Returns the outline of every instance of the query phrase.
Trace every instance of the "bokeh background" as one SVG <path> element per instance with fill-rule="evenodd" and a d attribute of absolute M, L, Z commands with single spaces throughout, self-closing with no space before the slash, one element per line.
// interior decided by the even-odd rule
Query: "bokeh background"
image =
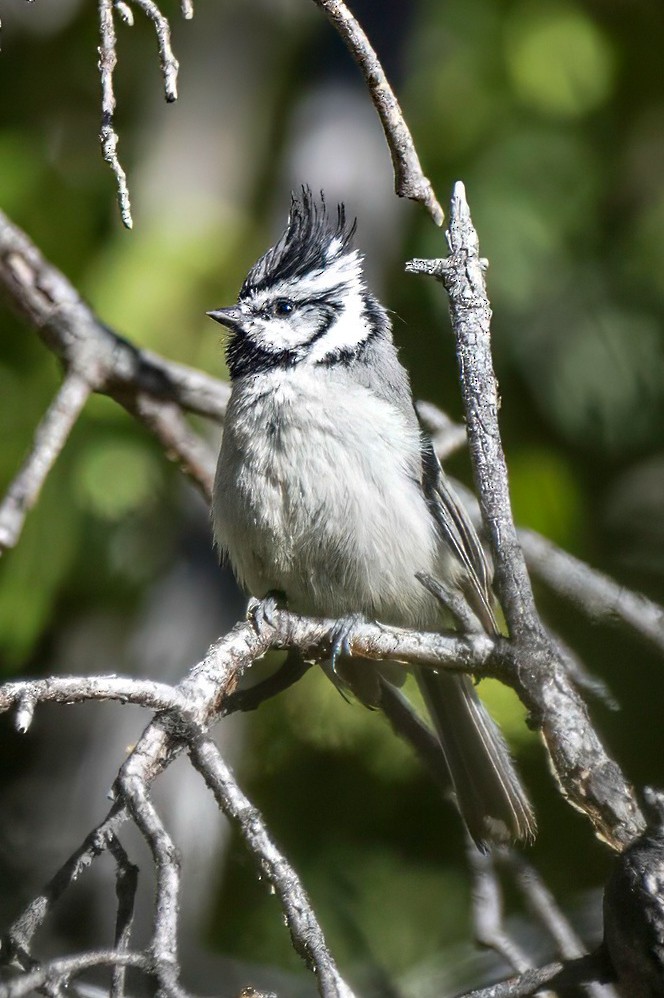
<path fill-rule="evenodd" d="M 456 179 L 464 179 L 489 272 L 504 435 L 516 517 L 625 584 L 664 602 L 664 11 L 661 0 L 356 0 L 354 4 L 402 100 L 424 167 L 443 202 Z M 403 274 L 404 259 L 441 253 L 441 237 L 418 206 L 395 200 L 384 140 L 354 64 L 326 21 L 308 0 L 231 0 L 199 4 L 192 22 L 183 22 L 175 1 L 166 6 L 181 67 L 179 102 L 165 105 L 152 26 L 137 13 L 133 29 L 118 21 L 117 126 L 133 199 L 135 229 L 121 227 L 111 175 L 100 157 L 96 6 L 79 0 L 3 0 L 0 64 L 0 205 L 71 279 L 104 320 L 139 344 L 224 377 L 222 342 L 204 310 L 233 301 L 246 269 L 284 226 L 290 190 L 304 182 L 344 202 L 359 219 L 358 236 L 375 289 L 395 313 L 395 333 L 417 394 L 461 419 L 452 340 L 443 296 L 433 284 Z M 300 684 L 249 718 L 225 720 L 216 732 L 242 780 L 308 888 L 343 970 L 365 995 L 429 998 L 504 972 L 498 960 L 470 948 L 469 881 L 459 820 L 379 716 L 346 702 L 314 671 Z M 56 672 L 128 671 L 176 680 L 242 612 L 242 600 L 216 562 L 205 504 L 142 429 L 108 399 L 91 399 L 15 549 L 0 562 L 0 666 L 3 678 Z M 112 777 L 147 719 L 133 708 L 107 707 L 41 708 L 29 735 L 19 737 L 5 718 L 0 731 L 0 916 L 6 925 L 103 814 Z M 183 950 L 191 987 L 231 996 L 248 982 L 280 987 L 282 995 L 310 995 L 314 987 L 292 952 L 278 907 L 185 764 L 158 785 L 161 806 L 184 854 Z M 593 718 L 610 748 L 635 783 L 664 784 L 664 668 L 652 649 L 618 626 L 590 625 L 581 611 L 537 590 L 542 612 L 612 690 L 622 710 L 592 704 Z M 539 742 L 510 693 L 486 682 L 481 689 L 506 731 L 537 808 L 541 834 L 529 854 L 591 946 L 600 935 L 600 891 L 611 861 L 607 851 L 557 793 Z M 0 484 L 8 485 L 59 382 L 58 366 L 34 334 L 0 304 Z M 45 952 L 62 952 L 111 938 L 112 868 L 101 863 L 89 872 L 43 935 Z M 538 960 L 549 952 L 510 885 L 505 900 L 511 927 Z M 138 932 L 148 931 L 151 880 L 144 872 Z M 449 462 L 453 474 L 470 481 L 464 453 Z M 133 856 L 149 872 L 148 856 L 136 841 Z M 197 424 L 216 446 L 220 429 Z"/>

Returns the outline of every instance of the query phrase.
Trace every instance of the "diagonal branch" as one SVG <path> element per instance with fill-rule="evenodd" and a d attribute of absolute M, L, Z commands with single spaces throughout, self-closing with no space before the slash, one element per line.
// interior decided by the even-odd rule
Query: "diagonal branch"
<path fill-rule="evenodd" d="M 389 83 L 376 53 L 359 23 L 342 0 L 314 0 L 337 30 L 361 70 L 371 98 L 379 116 L 393 163 L 396 195 L 420 202 L 429 213 L 436 225 L 442 225 L 444 213 L 434 194 L 430 181 L 423 173 L 411 134 L 393 90 Z"/>
<path fill-rule="evenodd" d="M 74 370 L 70 370 L 36 431 L 31 452 L 11 484 L 0 506 L 0 555 L 17 544 L 28 512 L 36 503 L 44 483 L 62 449 L 92 390 L 83 376 Z"/>
<path fill-rule="evenodd" d="M 200 772 L 224 814 L 237 825 L 247 846 L 259 864 L 263 874 L 278 895 L 295 950 L 316 975 L 319 992 L 323 998 L 352 998 L 352 992 L 343 980 L 329 951 L 309 899 L 295 871 L 275 846 L 260 813 L 244 795 L 211 738 L 201 732 L 191 738 L 189 752 L 193 764 Z"/>
<path fill-rule="evenodd" d="M 135 5 L 141 9 L 154 25 L 159 50 L 160 60 L 164 82 L 164 89 L 166 101 L 170 103 L 177 99 L 177 79 L 179 67 L 178 62 L 174 55 L 171 44 L 171 36 L 169 20 L 163 15 L 155 0 L 131 0 Z M 184 16 L 192 17 L 193 9 L 189 4 L 183 10 Z"/>

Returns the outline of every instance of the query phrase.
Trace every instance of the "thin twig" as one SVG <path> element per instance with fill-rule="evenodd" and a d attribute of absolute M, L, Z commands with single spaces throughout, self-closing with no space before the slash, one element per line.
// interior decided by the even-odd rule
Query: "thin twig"
<path fill-rule="evenodd" d="M 295 871 L 273 843 L 260 813 L 244 795 L 210 737 L 201 733 L 191 739 L 189 751 L 193 764 L 200 772 L 224 814 L 237 825 L 247 846 L 259 864 L 263 874 L 278 895 L 286 920 L 294 947 L 316 976 L 319 992 L 323 998 L 352 998 L 352 992 L 342 978 L 330 953 L 306 893 Z"/>
<path fill-rule="evenodd" d="M 86 676 L 57 676 L 46 679 L 12 681 L 0 685 L 0 713 L 15 707 L 31 704 L 33 712 L 35 704 L 51 702 L 67 704 L 86 702 L 93 700 L 117 700 L 123 703 L 131 703 L 153 710 L 168 710 L 182 705 L 176 687 L 154 681 L 114 675 Z"/>
<path fill-rule="evenodd" d="M 151 947 L 155 970 L 162 986 L 166 983 L 169 993 L 174 994 L 180 990 L 177 930 L 178 926 L 180 869 L 180 858 L 175 846 L 149 797 L 147 787 L 143 777 L 143 761 L 139 753 L 134 752 L 121 768 L 117 781 L 117 786 L 128 806 L 134 822 L 146 841 L 152 853 L 156 874 L 156 891 L 154 925 Z"/>
<path fill-rule="evenodd" d="M 430 434 L 435 451 L 440 461 L 444 462 L 447 458 L 465 446 L 467 442 L 466 429 L 464 425 L 455 423 L 440 409 L 431 403 L 419 400 L 416 404 L 417 413 L 421 421 Z"/>
<path fill-rule="evenodd" d="M 167 102 L 174 102 L 177 98 L 177 78 L 179 66 L 171 47 L 171 40 L 170 25 L 168 19 L 164 16 L 154 0 L 132 0 L 153 23 L 157 39 L 164 82 L 165 97 Z"/>
<path fill-rule="evenodd" d="M 426 208 L 436 225 L 442 225 L 444 213 L 436 198 L 429 180 L 424 174 L 411 135 L 396 97 L 389 83 L 379 60 L 364 31 L 342 0 L 313 0 L 321 8 L 338 32 L 359 66 L 382 125 L 393 164 L 396 195 L 418 201 Z"/>
<path fill-rule="evenodd" d="M 181 469 L 199 489 L 207 501 L 211 501 L 216 462 L 216 455 L 205 440 L 193 431 L 182 414 L 181 408 L 177 404 L 157 400 L 146 394 L 137 394 L 126 406 L 152 433 L 161 444 L 167 457 L 177 462 Z"/>
<path fill-rule="evenodd" d="M 27 513 L 35 504 L 47 477 L 62 449 L 92 390 L 86 380 L 76 371 L 70 370 L 66 375 L 54 399 L 36 430 L 31 451 L 20 470 L 12 482 L 0 506 L 0 554 L 16 545 L 21 533 Z"/>
<path fill-rule="evenodd" d="M 547 985 L 552 990 L 569 988 L 589 982 L 601 982 L 609 980 L 610 971 L 602 954 L 592 954 L 567 963 L 555 962 L 537 969 L 527 970 L 521 975 L 484 988 L 477 989 L 458 996 L 458 998 L 528 998 L 539 993 Z"/>
<path fill-rule="evenodd" d="M 100 43 L 99 50 L 99 66 L 102 94 L 102 119 L 100 133 L 100 138 L 103 158 L 110 166 L 116 179 L 118 202 L 123 223 L 130 230 L 133 225 L 131 206 L 126 175 L 117 155 L 118 137 L 114 127 L 114 116 L 116 104 L 113 82 L 113 75 L 117 62 L 115 25 L 113 0 L 99 0 Z"/>
<path fill-rule="evenodd" d="M 116 863 L 116 888 L 117 908 L 114 947 L 117 952 L 128 952 L 131 935 L 138 878 L 138 867 L 131 863 L 124 848 L 117 837 L 114 835 L 109 838 L 109 850 Z M 124 998 L 124 988 L 126 969 L 125 964 L 116 964 L 113 968 L 110 993 L 110 998 Z"/>
<path fill-rule="evenodd" d="M 528 529 L 520 529 L 519 537 L 529 567 L 534 575 L 553 590 L 568 599 L 593 618 L 610 623 L 621 620 L 643 636 L 660 651 L 664 653 L 664 609 L 642 595 L 618 584 L 611 578 L 564 551 L 545 538 Z"/>
<path fill-rule="evenodd" d="M 144 953 L 124 952 L 116 950 L 93 950 L 78 955 L 59 958 L 40 965 L 28 973 L 0 985 L 0 998 L 25 998 L 46 985 L 55 987 L 67 982 L 70 978 L 90 968 L 100 966 L 134 966 L 151 975 L 153 971 L 150 959 Z"/>
<path fill-rule="evenodd" d="M 587 956 L 587 949 L 565 915 L 559 907 L 553 895 L 533 865 L 513 849 L 506 847 L 496 847 L 494 853 L 496 861 L 509 870 L 523 896 L 530 911 L 537 919 L 554 943 L 558 957 L 565 962 Z M 585 991 L 593 998 L 608 998 L 615 993 L 605 984 L 589 983 L 584 986 Z"/>
<path fill-rule="evenodd" d="M 509 936 L 504 927 L 502 900 L 502 892 L 495 868 L 493 850 L 480 851 L 470 837 L 467 835 L 466 854 L 472 878 L 472 887 L 471 891 L 474 934 L 478 945 L 494 950 L 510 966 L 518 973 L 522 973 L 531 968 L 532 964 L 520 947 Z"/>
<path fill-rule="evenodd" d="M 181 0 L 181 8 L 183 17 L 188 20 L 193 18 L 194 14 L 193 0 Z"/>

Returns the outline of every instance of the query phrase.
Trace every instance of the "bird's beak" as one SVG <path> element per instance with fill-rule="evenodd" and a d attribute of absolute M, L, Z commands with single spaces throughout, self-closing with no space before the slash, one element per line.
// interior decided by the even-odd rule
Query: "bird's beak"
<path fill-rule="evenodd" d="M 239 307 L 234 306 L 208 311 L 206 314 L 213 319 L 228 328 L 234 332 L 242 332 L 244 328 L 246 319 Z"/>

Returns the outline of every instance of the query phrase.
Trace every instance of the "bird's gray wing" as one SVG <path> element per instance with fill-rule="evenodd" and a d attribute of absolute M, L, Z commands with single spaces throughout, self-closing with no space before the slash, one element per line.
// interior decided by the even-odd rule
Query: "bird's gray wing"
<path fill-rule="evenodd" d="M 433 448 L 432 441 L 423 430 L 421 448 L 422 470 L 422 488 L 430 512 L 437 524 L 441 538 L 459 562 L 463 570 L 459 583 L 471 608 L 489 634 L 498 634 L 499 630 L 493 607 L 493 597 L 491 589 L 491 571 L 481 543 L 465 509 L 449 485 Z"/>

